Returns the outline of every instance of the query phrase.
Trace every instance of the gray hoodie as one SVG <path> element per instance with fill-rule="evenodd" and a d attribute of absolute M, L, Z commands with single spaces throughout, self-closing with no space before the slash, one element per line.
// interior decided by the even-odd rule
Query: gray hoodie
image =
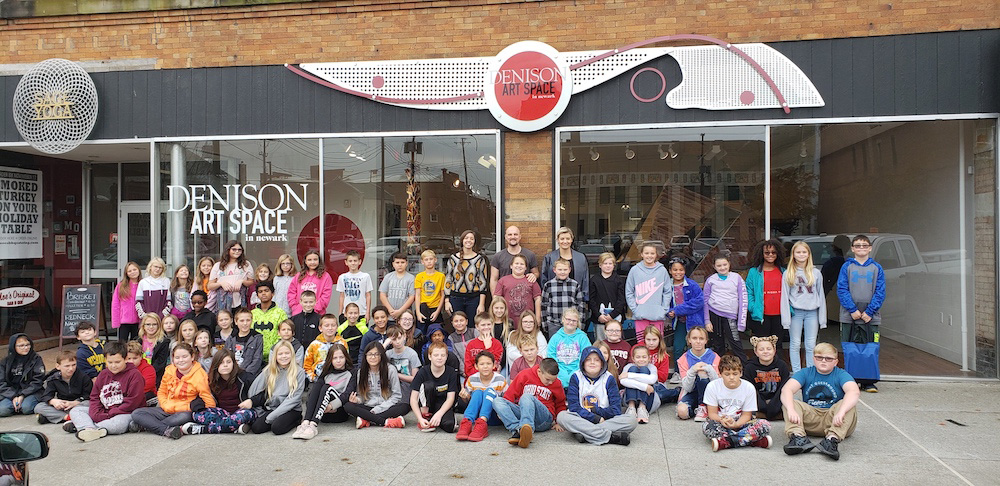
<path fill-rule="evenodd" d="M 295 390 L 290 393 L 288 380 L 284 379 L 286 375 L 286 369 L 279 368 L 278 374 L 273 391 L 270 396 L 266 396 L 268 374 L 266 369 L 257 376 L 251 385 L 249 393 L 251 397 L 263 394 L 264 398 L 263 404 L 254 402 L 254 406 L 261 406 L 269 412 L 265 420 L 269 424 L 276 418 L 289 411 L 296 410 L 301 410 L 301 398 L 306 385 L 306 374 L 300 367 L 296 376 L 297 384 Z"/>
<path fill-rule="evenodd" d="M 665 320 L 672 291 L 672 286 L 668 284 L 671 279 L 665 267 L 658 262 L 651 268 L 646 266 L 644 262 L 636 265 L 631 268 L 626 280 L 625 293 L 627 305 L 632 311 L 633 318 L 639 320 L 661 321 Z"/>

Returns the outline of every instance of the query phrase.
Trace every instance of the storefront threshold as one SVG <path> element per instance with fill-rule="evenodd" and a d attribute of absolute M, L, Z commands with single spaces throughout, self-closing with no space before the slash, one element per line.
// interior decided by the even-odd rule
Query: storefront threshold
<path fill-rule="evenodd" d="M 905 375 L 881 375 L 881 381 L 904 382 L 944 382 L 953 383 L 958 382 L 971 383 L 975 382 L 994 383 L 1000 381 L 998 378 L 976 377 L 944 376 L 927 376 Z"/>

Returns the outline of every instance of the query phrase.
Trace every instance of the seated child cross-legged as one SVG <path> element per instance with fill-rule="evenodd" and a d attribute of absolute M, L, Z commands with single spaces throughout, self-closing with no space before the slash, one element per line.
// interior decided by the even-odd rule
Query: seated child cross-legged
<path fill-rule="evenodd" d="M 771 420 L 779 420 L 783 417 L 780 396 L 780 391 L 790 377 L 790 370 L 789 365 L 775 355 L 778 336 L 772 335 L 765 337 L 751 337 L 750 341 L 756 355 L 755 359 L 748 361 L 743 371 L 743 379 L 754 385 L 756 389 L 757 405 L 757 418 L 763 418 Z"/>
<path fill-rule="evenodd" d="M 247 434 L 250 430 L 250 424 L 256 417 L 256 413 L 245 400 L 249 399 L 249 389 L 255 377 L 237 367 L 235 354 L 231 350 L 223 349 L 216 353 L 208 367 L 209 387 L 216 402 L 216 406 L 202 408 L 192 413 L 192 421 L 182 425 L 182 431 L 186 434 L 209 434 L 234 433 Z M 240 407 L 241 401 L 245 407 Z"/>
<path fill-rule="evenodd" d="M 347 397 L 344 393 L 352 377 L 351 372 L 353 365 L 348 349 L 341 343 L 333 343 L 326 355 L 326 359 L 315 383 L 310 390 L 306 403 L 306 411 L 302 422 L 291 438 L 306 440 L 312 439 L 318 434 L 318 423 L 341 423 L 349 420 L 344 405 Z"/>
<path fill-rule="evenodd" d="M 465 385 L 458 395 L 466 404 L 465 412 L 456 435 L 456 440 L 481 441 L 489 435 L 488 428 L 488 422 L 498 423 L 498 420 L 490 420 L 493 413 L 493 405 L 496 398 L 503 393 L 507 383 L 503 376 L 493 370 L 497 359 L 491 351 L 481 350 L 475 355 L 475 365 L 478 372 L 470 375 L 466 380 Z"/>
<path fill-rule="evenodd" d="M 710 381 L 718 378 L 718 370 L 719 356 L 706 347 L 709 337 L 707 330 L 703 327 L 695 326 L 688 331 L 687 339 L 690 349 L 678 359 L 678 370 L 682 377 L 681 392 L 677 406 L 677 415 L 679 419 L 685 420 L 693 417 L 696 422 L 704 422 L 707 418 L 707 410 L 704 405 L 703 400 L 704 391 Z"/>
<path fill-rule="evenodd" d="M 280 340 L 270 355 L 267 367 L 254 379 L 249 392 L 250 398 L 240 403 L 240 408 L 254 408 L 257 416 L 250 425 L 253 432 L 259 434 L 270 431 L 277 435 L 285 434 L 302 422 L 301 399 L 306 383 L 306 373 L 299 367 L 294 358 L 294 349 L 291 343 Z"/>
<path fill-rule="evenodd" d="M 494 410 L 504 425 L 511 433 L 508 443 L 526 449 L 531 443 L 534 433 L 551 429 L 562 432 L 562 427 L 553 421 L 560 411 L 566 410 L 566 398 L 562 383 L 558 380 L 559 366 L 555 359 L 545 358 L 536 366 L 520 373 L 510 385 L 502 397 L 494 400 Z"/>
<path fill-rule="evenodd" d="M 70 410 L 70 421 L 63 425 L 63 429 L 68 432 L 75 432 L 78 439 L 86 443 L 109 435 L 123 434 L 129 431 L 133 412 L 145 405 L 143 376 L 134 366 L 126 361 L 128 351 L 124 343 L 116 341 L 108 344 L 105 351 L 106 365 L 94 381 L 89 400 Z"/>
<path fill-rule="evenodd" d="M 600 350 L 596 347 L 588 347 L 583 350 L 584 358 L 581 362 L 580 370 L 571 375 L 568 391 L 568 409 L 557 414 L 557 423 L 572 434 L 581 443 L 588 442 L 595 445 L 601 445 L 609 443 L 627 446 L 630 442 L 630 433 L 636 428 L 637 422 L 634 416 L 622 414 L 620 396 L 616 380 L 608 368 L 608 363 Z"/>
<path fill-rule="evenodd" d="M 144 394 L 146 401 L 146 406 L 157 406 L 157 376 L 155 368 L 143 358 L 142 345 L 137 341 L 129 341 L 127 344 L 127 350 L 126 361 L 134 365 L 144 378 L 145 383 Z"/>
<path fill-rule="evenodd" d="M 34 407 L 34 412 L 38 414 L 38 424 L 53 423 L 57 424 L 67 420 L 69 411 L 76 406 L 87 403 L 92 389 L 93 381 L 81 370 L 77 368 L 76 357 L 75 353 L 64 349 L 57 358 L 55 369 L 48 373 L 45 379 L 44 392 L 39 403 Z"/>
<path fill-rule="evenodd" d="M 389 365 L 385 350 L 382 344 L 376 341 L 371 343 L 363 350 L 362 359 L 355 380 L 351 380 L 347 390 L 349 401 L 344 405 L 348 414 L 355 416 L 357 429 L 368 427 L 372 424 L 381 425 L 387 428 L 402 428 L 406 425 L 403 417 L 410 409 L 409 402 L 401 402 L 401 391 L 399 378 L 395 368 Z"/>
<path fill-rule="evenodd" d="M 755 389 L 752 384 L 742 378 L 742 365 L 738 357 L 726 354 L 720 361 L 721 378 L 713 380 L 705 389 L 704 401 L 707 406 L 708 419 L 703 426 L 703 434 L 711 439 L 713 451 L 731 448 L 751 446 L 769 448 L 773 442 L 769 434 L 771 426 L 767 419 L 756 419 L 752 417 L 757 408 Z"/>
<path fill-rule="evenodd" d="M 452 410 L 459 387 L 459 376 L 457 368 L 446 366 L 450 353 L 445 342 L 434 342 L 428 347 L 429 365 L 420 368 L 412 383 L 413 388 L 410 394 L 410 406 L 417 419 L 418 429 L 424 432 L 433 432 L 437 427 L 449 433 L 455 431 L 455 416 Z M 423 407 L 419 406 L 421 402 L 425 403 Z"/>
<path fill-rule="evenodd" d="M 210 390 L 207 374 L 204 370 L 194 359 L 194 349 L 189 343 L 178 342 L 171 353 L 172 363 L 167 366 L 157 393 L 158 406 L 140 408 L 132 413 L 132 421 L 138 426 L 138 430 L 146 430 L 157 435 L 178 439 L 184 435 L 181 426 L 192 420 L 192 404 L 198 399 L 207 407 L 215 407 L 215 400 Z"/>

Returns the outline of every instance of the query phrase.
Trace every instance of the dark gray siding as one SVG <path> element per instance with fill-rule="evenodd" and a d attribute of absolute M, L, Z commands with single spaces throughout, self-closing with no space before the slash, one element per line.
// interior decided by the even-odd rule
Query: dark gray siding
<path fill-rule="evenodd" d="M 671 57 L 660 58 L 574 97 L 565 113 L 553 126 L 598 125 L 716 121 L 1000 112 L 1000 30 L 972 31 L 771 43 L 809 76 L 827 102 L 825 107 L 793 109 L 789 116 L 777 109 L 720 111 L 669 109 L 662 99 L 647 104 L 634 100 L 628 89 L 633 72 L 645 66 L 657 67 L 667 76 L 668 91 L 680 81 L 680 70 Z M 502 128 L 487 111 L 431 111 L 394 107 L 347 95 L 302 79 L 281 66 L 242 67 L 93 73 L 100 97 L 100 116 L 90 139 L 127 139 L 136 137 L 442 130 Z M 0 77 L 2 119 L 0 125 L 1 141 L 20 141 L 10 110 L 18 76 Z M 656 76 L 639 76 L 635 87 L 642 96 L 653 96 L 660 88 Z"/>

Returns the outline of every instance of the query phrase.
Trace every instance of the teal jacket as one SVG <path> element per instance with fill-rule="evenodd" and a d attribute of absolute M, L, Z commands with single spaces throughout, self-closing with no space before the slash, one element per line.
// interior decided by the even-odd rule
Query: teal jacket
<path fill-rule="evenodd" d="M 751 320 L 760 322 L 763 321 L 764 304 L 763 303 L 763 290 L 764 284 L 763 280 L 762 267 L 754 267 L 749 269 L 745 282 L 748 295 L 748 310 Z M 784 285 L 781 285 L 782 292 L 784 292 Z M 782 269 L 779 265 L 777 270 L 782 271 Z"/>

